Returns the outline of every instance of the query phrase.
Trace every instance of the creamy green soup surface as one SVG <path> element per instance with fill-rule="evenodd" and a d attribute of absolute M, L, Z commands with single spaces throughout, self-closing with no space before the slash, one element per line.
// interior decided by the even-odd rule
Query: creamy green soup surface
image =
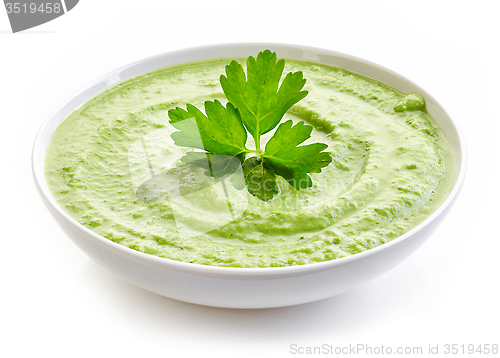
<path fill-rule="evenodd" d="M 321 173 L 312 173 L 313 187 L 297 191 L 279 176 L 278 181 L 280 193 L 267 202 L 234 187 L 230 177 L 216 182 L 202 171 L 179 161 L 180 155 L 192 149 L 175 147 L 169 135 L 175 130 L 169 123 L 168 110 L 178 106 L 184 108 L 188 102 L 202 109 L 204 101 L 218 99 L 225 105 L 226 101 L 218 80 L 229 60 L 217 60 L 164 69 L 134 78 L 113 87 L 91 99 L 67 118 L 54 133 L 46 154 L 45 172 L 49 188 L 59 204 L 72 218 L 99 235 L 137 251 L 174 260 L 197 264 L 233 267 L 274 267 L 300 265 L 331 260 L 363 252 L 397 238 L 425 220 L 443 203 L 452 188 L 453 168 L 451 149 L 440 130 L 426 112 L 423 98 L 417 94 L 402 94 L 388 86 L 344 70 L 311 63 L 287 60 L 284 73 L 301 70 L 307 82 L 304 89 L 310 92 L 286 114 L 283 120 L 303 121 L 314 127 L 311 138 L 305 143 L 325 142 L 333 160 Z M 272 136 L 272 132 L 264 136 L 264 142 Z"/>

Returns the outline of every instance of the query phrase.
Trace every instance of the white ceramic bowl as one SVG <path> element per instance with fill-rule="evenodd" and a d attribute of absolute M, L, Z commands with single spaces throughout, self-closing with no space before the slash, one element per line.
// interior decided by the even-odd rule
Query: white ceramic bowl
<path fill-rule="evenodd" d="M 466 158 L 463 138 L 456 124 L 432 96 L 411 81 L 383 67 L 358 58 L 328 50 L 294 45 L 254 43 L 250 44 L 226 44 L 194 48 L 167 53 L 144 59 L 118 69 L 99 78 L 64 102 L 50 115 L 41 128 L 34 144 L 32 162 L 34 177 L 37 188 L 45 204 L 59 225 L 77 246 L 98 263 L 137 286 L 164 296 L 179 300 L 203 305 L 232 308 L 262 308 L 294 305 L 324 299 L 344 292 L 381 275 L 397 265 L 424 243 L 450 210 L 459 192 L 464 179 L 466 164 Z M 440 127 L 451 146 L 455 165 L 454 187 L 446 200 L 435 213 L 411 231 L 392 241 L 376 248 L 352 256 L 330 261 L 301 266 L 270 268 L 232 268 L 205 266 L 179 262 L 146 254 L 124 247 L 96 234 L 78 223 L 64 212 L 55 201 L 48 189 L 44 175 L 44 160 L 47 146 L 56 128 L 67 116 L 89 99 L 108 87 L 137 75 L 169 66 L 190 62 L 221 58 L 244 58 L 256 54 L 264 49 L 275 51 L 279 57 L 318 63 L 341 68 L 378 80 L 404 93 L 418 92 L 425 97 L 428 111 Z"/>

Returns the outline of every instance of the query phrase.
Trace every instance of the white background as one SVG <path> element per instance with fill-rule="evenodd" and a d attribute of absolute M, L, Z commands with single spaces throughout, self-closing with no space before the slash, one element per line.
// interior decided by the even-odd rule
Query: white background
<path fill-rule="evenodd" d="M 82 0 L 69 14 L 23 33 L 11 34 L 5 10 L 0 5 L 0 129 L 1 180 L 0 305 L 0 357 L 289 357 L 291 343 L 300 346 L 366 344 L 373 346 L 423 346 L 425 352 L 429 344 L 500 344 L 500 259 L 499 160 L 500 51 L 497 1 L 259 1 L 165 1 Z M 467 139 L 469 166 L 464 189 L 450 215 L 429 241 L 408 260 L 384 276 L 360 288 L 331 299 L 294 307 L 251 311 L 208 308 L 170 300 L 130 285 L 93 262 L 74 246 L 53 221 L 36 193 L 30 170 L 30 150 L 38 129 L 51 110 L 62 100 L 98 76 L 137 59 L 172 50 L 215 43 L 256 41 L 292 43 L 331 49 L 371 60 L 402 74 L 432 93 L 459 123 Z"/>

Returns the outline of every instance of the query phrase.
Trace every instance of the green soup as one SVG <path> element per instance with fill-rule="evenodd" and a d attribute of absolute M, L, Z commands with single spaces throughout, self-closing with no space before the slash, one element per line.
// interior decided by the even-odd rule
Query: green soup
<path fill-rule="evenodd" d="M 183 163 L 177 158 L 190 149 L 175 147 L 169 135 L 176 130 L 169 124 L 168 110 L 189 103 L 202 109 L 204 101 L 216 99 L 227 103 L 218 80 L 228 60 L 219 60 L 163 69 L 128 80 L 96 96 L 70 115 L 56 130 L 47 149 L 45 168 L 46 179 L 54 197 L 72 218 L 99 235 L 135 250 L 161 257 L 196 264 L 237 267 L 273 267 L 299 265 L 336 259 L 365 251 L 397 238 L 425 220 L 442 204 L 452 188 L 453 167 L 451 150 L 440 130 L 425 110 L 425 103 L 419 94 L 405 95 L 383 84 L 341 69 L 287 59 L 285 71 L 302 71 L 307 81 L 305 89 L 310 93 L 289 111 L 282 120 L 304 121 L 314 127 L 310 142 L 325 142 L 334 161 L 320 172 L 311 174 L 314 187 L 296 190 L 283 180 L 278 180 L 280 194 L 266 202 L 235 188 L 229 179 L 216 182 L 197 169 Z"/>

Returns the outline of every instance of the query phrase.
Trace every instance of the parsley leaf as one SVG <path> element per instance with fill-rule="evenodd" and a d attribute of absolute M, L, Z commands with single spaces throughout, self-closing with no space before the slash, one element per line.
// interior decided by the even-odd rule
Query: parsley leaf
<path fill-rule="evenodd" d="M 302 72 L 288 73 L 279 87 L 285 63 L 283 59 L 277 61 L 277 55 L 269 50 L 258 53 L 257 59 L 251 56 L 247 60 L 247 74 L 246 78 L 242 65 L 233 60 L 226 68 L 226 76 L 220 75 L 220 82 L 223 90 L 229 102 L 233 104 L 240 112 L 243 123 L 255 141 L 257 153 L 260 151 L 260 136 L 272 130 L 280 121 L 288 109 L 307 95 L 307 91 L 301 91 L 306 81 L 303 77 Z"/>
<path fill-rule="evenodd" d="M 255 157 L 251 157 L 244 162 L 242 167 L 245 182 L 242 187 L 246 186 L 249 193 L 264 201 L 267 201 L 273 198 L 279 191 L 276 179 L 276 175 L 273 171 L 266 168 L 262 159 Z"/>
<path fill-rule="evenodd" d="M 187 152 L 181 159 L 182 162 L 204 169 L 206 175 L 218 179 L 234 172 L 239 169 L 244 159 L 244 154 L 239 156 L 219 155 L 203 152 Z"/>
<path fill-rule="evenodd" d="M 183 147 L 189 147 L 201 149 L 213 154 L 234 156 L 239 157 L 250 151 L 245 146 L 247 139 L 247 133 L 243 125 L 239 114 L 235 107 L 229 102 L 225 108 L 218 100 L 212 102 L 208 101 L 204 103 L 206 115 L 193 105 L 187 103 L 187 110 L 177 107 L 168 112 L 172 126 L 179 130 L 171 135 L 176 145 Z"/>
<path fill-rule="evenodd" d="M 317 143 L 298 146 L 310 137 L 313 127 L 300 122 L 293 126 L 292 120 L 288 120 L 280 125 L 273 136 L 266 145 L 263 157 L 265 164 L 268 168 L 284 178 L 296 189 L 302 189 L 312 186 L 312 180 L 308 173 L 319 173 L 323 167 L 327 166 L 332 160 L 331 156 L 326 152 L 322 152 L 328 147 L 326 143 Z"/>
<path fill-rule="evenodd" d="M 273 130 L 281 121 L 286 112 L 295 104 L 307 95 L 307 91 L 301 91 L 306 82 L 301 71 L 290 73 L 281 81 L 285 63 L 282 59 L 278 61 L 276 53 L 266 50 L 259 53 L 256 59 L 250 56 L 247 60 L 247 76 L 242 65 L 235 61 L 226 66 L 226 75 L 220 75 L 220 83 L 229 103 L 224 107 L 218 100 L 204 102 L 205 114 L 191 104 L 187 104 L 186 110 L 178 107 L 169 111 L 170 122 L 178 131 L 170 135 L 177 146 L 195 148 L 203 150 L 186 153 L 181 159 L 185 163 L 204 169 L 206 175 L 219 179 L 235 172 L 241 167 L 244 175 L 232 175 L 230 179 L 234 187 L 240 190 L 246 187 L 249 193 L 265 201 L 272 199 L 279 191 L 276 175 L 281 176 L 296 189 L 304 189 L 312 186 L 312 180 L 308 173 L 318 173 L 332 161 L 330 154 L 324 151 L 328 146 L 324 143 L 300 145 L 310 137 L 313 127 L 300 122 L 294 125 L 292 119 L 280 124 L 273 136 L 267 143 L 264 152 L 261 148 L 261 135 Z M 255 150 L 246 149 L 247 130 L 255 140 Z M 245 157 L 252 152 L 257 156 Z"/>

